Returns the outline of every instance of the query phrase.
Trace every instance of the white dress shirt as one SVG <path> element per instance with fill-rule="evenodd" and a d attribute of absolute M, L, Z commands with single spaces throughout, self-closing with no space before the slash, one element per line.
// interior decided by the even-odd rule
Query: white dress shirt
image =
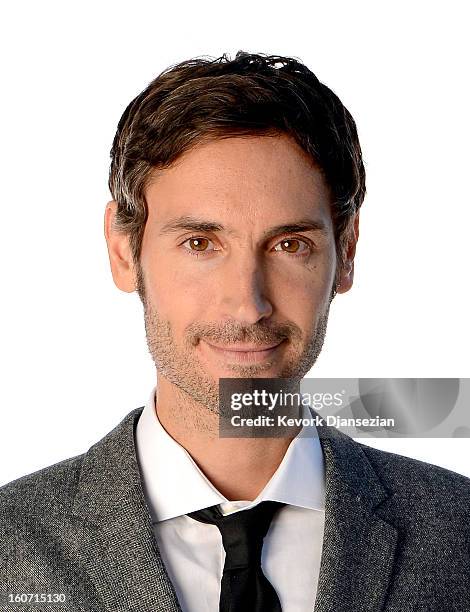
<path fill-rule="evenodd" d="M 254 506 L 265 499 L 287 503 L 274 517 L 264 541 L 262 552 L 262 570 L 277 592 L 283 612 L 312 612 L 316 596 L 324 528 L 324 504 L 325 488 L 323 454 L 314 424 L 305 426 L 291 442 L 279 467 L 254 501 L 228 501 L 212 484 L 197 466 L 188 452 L 168 434 L 159 421 L 155 408 L 155 386 L 137 424 L 136 437 L 137 455 L 145 494 L 152 517 L 153 529 L 157 543 L 183 612 L 219 612 L 220 584 L 225 558 L 221 535 L 216 526 L 203 523 L 186 516 L 187 513 L 218 504 L 224 515 Z M 310 416 L 307 407 L 304 416 Z"/>

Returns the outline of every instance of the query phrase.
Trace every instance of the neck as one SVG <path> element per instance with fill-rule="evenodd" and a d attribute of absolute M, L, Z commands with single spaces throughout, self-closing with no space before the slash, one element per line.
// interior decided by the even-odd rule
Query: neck
<path fill-rule="evenodd" d="M 263 489 L 279 466 L 294 436 L 274 438 L 219 438 L 219 416 L 194 400 L 189 396 L 162 376 L 159 377 L 156 395 L 156 413 L 161 424 L 169 435 L 185 449 L 215 488 L 230 501 L 241 500 L 253 501 Z"/>

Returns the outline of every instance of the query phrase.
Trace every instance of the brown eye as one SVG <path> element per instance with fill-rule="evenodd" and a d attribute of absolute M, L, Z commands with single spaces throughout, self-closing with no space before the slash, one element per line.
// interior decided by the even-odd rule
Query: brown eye
<path fill-rule="evenodd" d="M 196 238 L 191 238 L 186 241 L 189 245 L 189 249 L 195 251 L 205 251 L 210 243 L 210 241 L 206 238 L 202 237 L 198 237 Z"/>
<path fill-rule="evenodd" d="M 290 253 L 298 253 L 303 251 L 305 249 L 302 247 L 308 248 L 304 242 L 297 239 L 286 239 L 279 242 L 273 250 L 280 251 L 284 251 Z"/>

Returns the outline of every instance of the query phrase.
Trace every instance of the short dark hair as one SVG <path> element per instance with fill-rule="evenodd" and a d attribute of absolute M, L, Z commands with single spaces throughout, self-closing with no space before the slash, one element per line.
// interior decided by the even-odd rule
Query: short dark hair
<path fill-rule="evenodd" d="M 112 146 L 109 188 L 117 206 L 115 228 L 128 234 L 134 262 L 139 263 L 143 235 L 148 214 L 145 190 L 154 169 L 168 168 L 185 152 L 200 142 L 236 136 L 286 134 L 292 136 L 321 170 L 332 195 L 332 211 L 338 263 L 342 265 L 354 218 L 365 197 L 365 172 L 355 122 L 339 98 L 304 65 L 295 58 L 239 51 L 233 60 L 225 54 L 218 58 L 195 58 L 171 66 L 151 82 L 126 108 L 119 122 Z"/>

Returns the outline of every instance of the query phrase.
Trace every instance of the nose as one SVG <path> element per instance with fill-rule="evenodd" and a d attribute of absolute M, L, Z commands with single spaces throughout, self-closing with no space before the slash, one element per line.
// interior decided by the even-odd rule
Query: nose
<path fill-rule="evenodd" d="M 254 325 L 262 319 L 270 317 L 273 311 L 273 306 L 267 295 L 266 272 L 262 264 L 253 253 L 247 253 L 237 258 L 224 267 L 220 284 L 220 292 L 219 311 L 222 317 L 234 320 L 244 325 Z"/>

